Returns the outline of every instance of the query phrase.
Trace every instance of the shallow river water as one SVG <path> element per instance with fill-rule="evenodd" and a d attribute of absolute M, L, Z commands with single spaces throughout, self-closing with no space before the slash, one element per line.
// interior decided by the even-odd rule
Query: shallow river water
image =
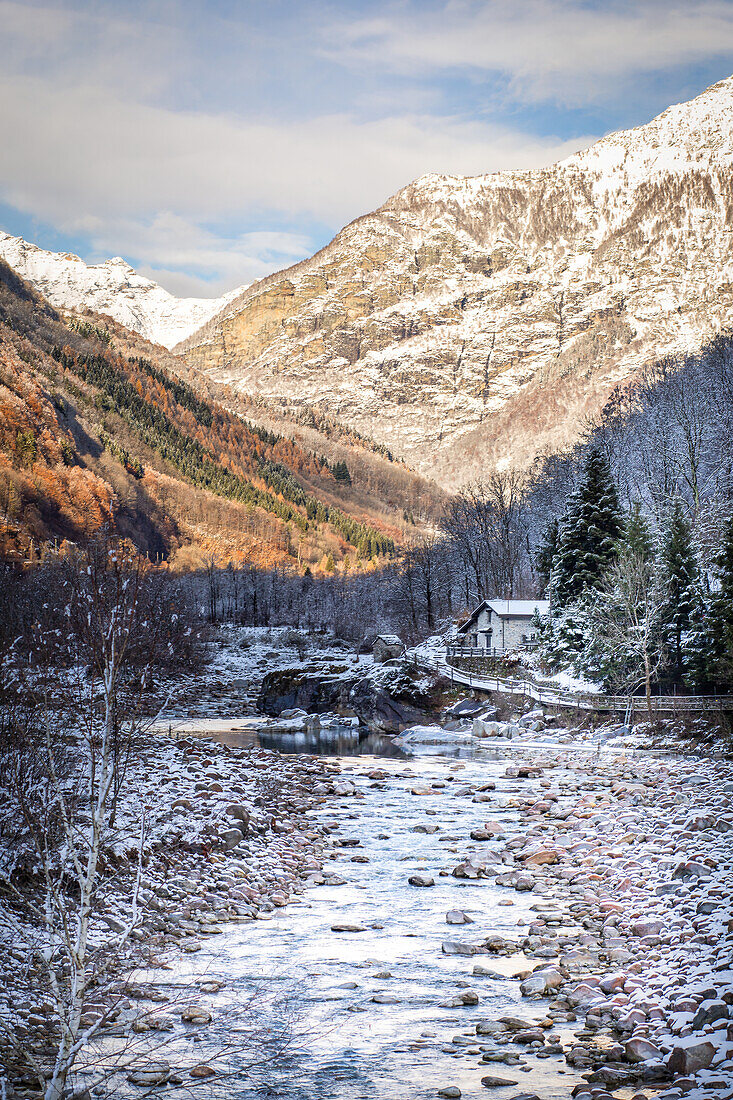
<path fill-rule="evenodd" d="M 255 1024 L 293 1027 L 294 1041 L 286 1057 L 245 1074 L 235 1072 L 218 1094 L 245 1099 L 266 1096 L 295 1100 L 318 1098 L 401 1100 L 438 1095 L 436 1090 L 457 1084 L 466 1098 L 494 1095 L 501 1100 L 523 1093 L 537 1093 L 545 1100 L 565 1099 L 579 1079 L 559 1055 L 541 1059 L 524 1051 L 524 1066 L 480 1062 L 479 1044 L 492 1045 L 490 1039 L 475 1036 L 475 1023 L 508 1015 L 539 1021 L 544 1015 L 542 1002 L 521 1000 L 516 973 L 542 961 L 482 954 L 470 957 L 443 954 L 444 939 L 477 944 L 491 934 L 521 937 L 520 918 L 529 924 L 543 898 L 496 887 L 491 880 L 461 880 L 445 874 L 470 850 L 499 848 L 501 842 L 475 843 L 468 834 L 489 819 L 503 823 L 511 834 L 518 821 L 517 811 L 501 803 L 529 787 L 503 776 L 507 766 L 518 761 L 511 751 L 477 752 L 466 758 L 443 756 L 438 748 L 410 760 L 363 755 L 342 757 L 343 777 L 352 780 L 367 797 L 334 799 L 313 815 L 338 827 L 333 838 L 358 840 L 358 846 L 337 848 L 338 858 L 326 861 L 323 868 L 347 879 L 344 885 L 307 887 L 297 903 L 272 913 L 272 919 L 226 926 L 222 934 L 205 938 L 201 952 L 184 958 L 179 969 L 164 979 L 172 995 L 193 987 L 202 979 L 221 979 L 223 988 L 205 998 L 215 1021 L 193 1039 L 199 1061 L 213 1060 L 220 1045 Z M 496 780 L 491 803 L 477 803 L 455 794 L 465 782 L 478 784 Z M 468 988 L 479 994 L 478 1006 L 454 1008 L 440 1006 Z M 487 1091 L 480 1083 L 486 1073 L 518 1082 L 514 1086 Z M 453 927 L 445 922 L 450 909 L 464 909 L 476 923 Z M 435 887 L 410 887 L 408 877 L 418 871 L 433 874 Z M 271 1004 L 269 1017 L 254 1018 L 247 1005 L 252 1001 Z M 443 784 L 425 796 L 410 793 L 417 781 Z M 336 922 L 364 926 L 360 932 L 332 932 Z M 365 774 L 378 767 L 387 775 L 377 787 Z M 473 975 L 475 963 L 495 973 L 492 977 Z M 297 1019 L 287 1021 L 286 998 L 293 1004 Z M 439 827 L 433 834 L 413 831 L 420 825 Z M 395 1003 L 374 1003 L 373 997 L 387 994 Z M 522 1049 L 510 1044 L 499 1049 L 515 1052 Z"/>

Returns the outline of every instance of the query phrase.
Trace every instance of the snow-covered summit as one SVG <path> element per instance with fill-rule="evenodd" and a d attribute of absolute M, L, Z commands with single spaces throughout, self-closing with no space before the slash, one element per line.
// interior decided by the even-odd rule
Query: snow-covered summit
<path fill-rule="evenodd" d="M 61 308 L 86 308 L 105 314 L 155 343 L 170 348 L 196 330 L 245 288 L 241 287 L 220 298 L 176 298 L 157 283 L 137 273 L 131 265 L 118 256 L 99 264 L 89 265 L 74 254 L 52 252 L 0 231 L 0 256 L 24 279 L 30 283 L 54 305 Z"/>
<path fill-rule="evenodd" d="M 546 167 L 471 176 L 425 174 L 398 191 L 379 208 L 349 224 L 315 256 L 255 284 L 177 350 L 211 376 L 284 405 L 324 407 L 449 487 L 478 479 L 487 471 L 531 464 L 539 453 L 571 446 L 584 423 L 652 361 L 695 352 L 716 334 L 733 328 L 733 76 L 714 85 L 689 102 L 677 104 L 642 126 L 613 133 L 570 157 Z"/>

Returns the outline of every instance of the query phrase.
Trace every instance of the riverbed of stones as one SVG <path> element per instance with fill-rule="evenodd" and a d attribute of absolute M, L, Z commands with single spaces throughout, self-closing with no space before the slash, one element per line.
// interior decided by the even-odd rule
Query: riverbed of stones
<path fill-rule="evenodd" d="M 125 949 L 115 958 L 106 960 L 107 974 L 87 1004 L 82 1026 L 101 1020 L 101 1039 L 127 1038 L 140 1046 L 139 1057 L 125 1056 L 133 1068 L 128 1080 L 137 1085 L 166 1082 L 175 1073 L 165 1062 L 145 1060 L 145 1034 L 156 1040 L 165 1036 L 176 1022 L 196 1026 L 210 1021 L 203 987 L 168 1011 L 160 1006 L 170 998 L 127 978 L 134 966 L 171 966 L 171 958 L 200 951 L 205 938 L 223 932 L 230 924 L 266 920 L 303 890 L 306 876 L 320 867 L 326 828 L 307 816 L 309 811 L 331 797 L 340 770 L 338 763 L 307 756 L 286 756 L 259 748 L 240 749 L 195 739 L 154 739 L 138 746 L 130 765 L 114 828 L 104 839 L 102 859 L 106 869 L 89 931 L 92 947 L 103 951 L 125 928 L 131 917 L 133 888 L 139 862 L 141 817 L 145 819 L 142 875 L 138 899 L 140 918 Z M 12 1034 L 15 1050 L 3 1047 L 4 1068 L 9 1076 L 3 1083 L 8 1095 L 36 1095 L 38 1076 L 18 1056 L 18 1048 L 32 1054 L 43 1068 L 50 1053 L 47 1041 L 55 1013 L 31 947 L 40 944 L 39 930 L 28 920 L 24 937 L 3 944 L 4 967 L 0 987 L 0 1015 L 5 1031 Z M 208 1076 L 208 1071 L 194 1062 L 184 1072 L 193 1079 Z M 40 884 L 30 876 L 24 887 L 30 898 L 39 897 Z"/>
<path fill-rule="evenodd" d="M 537 1057 L 563 1056 L 584 1078 L 572 1091 L 579 1100 L 658 1096 L 664 1100 L 733 1096 L 733 768 L 729 763 L 689 758 L 662 759 L 647 754 L 598 756 L 524 748 L 521 762 L 508 764 L 505 775 L 518 791 L 511 799 L 497 794 L 495 782 L 462 785 L 455 769 L 436 782 L 414 781 L 409 788 L 417 806 L 421 796 L 444 792 L 447 798 L 486 803 L 486 825 L 472 831 L 459 858 L 438 874 L 485 882 L 532 897 L 533 918 L 519 918 L 515 937 L 480 934 L 477 926 L 459 938 L 452 929 L 441 946 L 445 954 L 529 959 L 520 987 L 528 1008 L 527 1016 L 482 1020 L 452 1040 L 464 1057 L 480 1057 L 483 1086 L 507 1097 L 520 1080 L 495 1068 L 523 1067 L 525 1051 Z M 520 824 L 507 832 L 497 821 L 497 811 L 517 810 Z M 435 886 L 434 874 L 413 873 L 407 881 L 417 890 Z M 471 988 L 459 990 L 452 1003 L 474 1007 L 479 997 Z M 473 925 L 470 916 L 458 909 L 446 913 L 446 925 Z M 359 791 L 358 780 L 343 777 L 335 790 L 343 796 Z M 374 770 L 361 777 L 377 788 L 389 779 L 383 771 Z M 458 1086 L 447 1082 L 438 1095 L 448 1098 L 462 1095 Z M 483 960 L 473 965 L 476 978 L 492 973 Z M 439 832 L 439 823 L 415 827 Z M 513 1100 L 534 1095 L 524 1089 Z"/>
<path fill-rule="evenodd" d="M 528 1058 L 562 1058 L 583 1080 L 572 1092 L 580 1100 L 658 1096 L 661 1100 L 733 1098 L 733 766 L 722 760 L 579 752 L 564 747 L 501 746 L 508 760 L 503 782 L 462 782 L 459 762 L 446 763 L 444 776 L 428 782 L 401 770 L 270 752 L 191 740 L 158 740 L 142 748 L 131 765 L 130 792 L 106 855 L 114 870 L 93 933 L 98 943 L 125 924 L 130 875 L 136 865 L 139 812 L 144 804 L 148 822 L 142 892 L 144 919 L 132 942 L 150 967 L 170 966 L 234 924 L 267 920 L 310 887 L 343 883 L 345 862 L 368 862 L 354 838 L 339 835 L 340 805 L 358 827 L 359 803 L 391 781 L 407 784 L 415 807 L 415 831 L 441 831 L 439 814 L 423 820 L 418 808 L 425 794 L 486 806 L 485 821 L 461 841 L 437 874 L 502 888 L 508 905 L 517 893 L 531 900 L 531 918 L 519 917 L 514 936 L 495 934 L 458 909 L 447 910 L 443 953 L 469 959 L 473 978 L 459 984 L 447 1007 L 474 1011 L 482 999 L 473 987 L 503 962 L 515 960 L 527 1012 L 477 1020 L 450 1040 L 454 1057 L 476 1061 L 482 1086 L 505 1100 L 532 1097 L 530 1073 L 520 1085 Z M 205 1030 L 213 1017 L 206 1000 L 219 986 L 202 980 L 182 1001 L 125 976 L 131 958 L 119 960 L 118 978 L 87 1007 L 86 1023 L 102 1015 L 104 1037 L 141 1043 L 125 1079 L 132 1088 L 191 1086 L 219 1072 L 195 1054 L 168 1060 L 159 1053 L 171 1032 Z M 35 1044 L 52 1017 L 22 950 L 11 946 L 2 992 L 4 1017 L 13 1017 L 20 1040 Z M 435 875 L 414 871 L 407 879 L 415 890 L 431 889 Z M 18 1077 L 7 1094 L 34 1095 L 36 1081 Z M 357 934 L 364 929 L 334 916 L 333 934 Z M 431 1094 L 458 1099 L 461 1087 L 447 1080 Z M 332 818 L 312 811 L 327 804 Z"/>

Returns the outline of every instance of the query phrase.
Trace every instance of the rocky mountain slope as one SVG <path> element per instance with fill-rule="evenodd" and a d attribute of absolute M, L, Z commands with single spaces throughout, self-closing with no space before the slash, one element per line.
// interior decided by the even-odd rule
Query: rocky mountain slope
<path fill-rule="evenodd" d="M 546 169 L 465 178 L 426 175 L 400 191 L 376 211 L 351 223 L 314 257 L 252 285 L 177 349 L 192 366 L 241 390 L 290 408 L 305 403 L 325 410 L 389 446 L 415 466 L 450 486 L 473 479 L 492 468 L 529 463 L 540 451 L 560 449 L 576 438 L 584 419 L 600 410 L 616 386 L 626 384 L 647 361 L 692 350 L 733 321 L 733 81 L 732 77 L 713 86 L 691 102 L 674 106 L 645 126 L 610 135 L 587 150 Z"/>
<path fill-rule="evenodd" d="M 139 274 L 119 256 L 96 265 L 89 265 L 73 254 L 46 251 L 20 238 L 0 232 L 0 255 L 22 278 L 30 283 L 57 308 L 86 308 L 105 314 L 154 343 L 169 348 L 183 340 L 221 310 L 229 300 L 240 295 L 246 288 L 240 287 L 219 298 L 176 298 L 158 284 Z"/>

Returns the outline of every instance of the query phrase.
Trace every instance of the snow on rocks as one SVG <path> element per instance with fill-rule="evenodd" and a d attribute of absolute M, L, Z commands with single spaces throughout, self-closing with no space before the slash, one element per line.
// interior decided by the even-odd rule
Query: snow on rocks
<path fill-rule="evenodd" d="M 149 1012 L 140 1019 L 110 1009 L 124 991 L 124 975 L 136 963 L 140 949 L 163 957 L 200 952 L 203 938 L 220 935 L 230 924 L 265 919 L 302 893 L 308 875 L 322 862 L 326 829 L 308 816 L 311 810 L 333 796 L 340 765 L 306 756 L 285 756 L 258 748 L 238 748 L 192 739 L 147 738 L 131 757 L 117 812 L 117 825 L 102 845 L 102 859 L 110 872 L 100 884 L 99 901 L 90 928 L 90 940 L 100 943 L 127 926 L 131 918 L 131 885 L 137 869 L 141 811 L 145 811 L 146 823 L 139 901 L 141 919 L 129 944 L 117 957 L 109 990 L 100 992 L 95 1018 L 103 1017 L 102 1034 L 125 1035 L 168 1029 L 175 1023 L 153 1024 Z M 49 1015 L 21 1009 L 24 1001 L 32 1005 L 38 994 L 22 951 L 11 951 L 11 944 L 1 944 L 4 961 L 3 983 L 0 987 L 0 1018 L 11 1021 L 18 1040 L 32 1048 L 42 1043 Z M 129 1080 L 140 1087 L 168 1081 L 168 1066 L 155 1062 L 133 1067 Z M 202 1028 L 213 1020 L 207 1005 L 185 1004 L 177 1016 L 184 1026 Z"/>
<path fill-rule="evenodd" d="M 583 1021 L 575 1044 L 565 1051 L 569 1064 L 589 1068 L 588 1081 L 608 1088 L 640 1082 L 683 1083 L 709 1071 L 733 1083 L 733 975 L 726 938 L 733 926 L 733 854 L 726 839 L 730 814 L 721 809 L 719 789 L 730 779 L 731 767 L 720 762 L 664 762 L 640 755 L 633 760 L 633 782 L 628 760 L 617 758 L 586 763 L 561 754 L 543 761 L 543 776 L 558 775 L 551 783 L 554 794 L 538 803 L 530 793 L 520 804 L 527 829 L 509 840 L 499 854 L 502 863 L 534 870 L 534 895 L 548 900 L 533 906 L 536 913 L 520 946 L 526 955 L 539 960 L 551 954 L 558 960 L 551 968 L 541 963 L 521 981 L 521 994 L 532 999 L 550 997 L 549 1014 L 557 1023 Z M 495 884 L 517 888 L 517 872 L 506 871 L 496 876 Z M 557 817 L 552 811 L 558 804 L 568 811 Z"/>

